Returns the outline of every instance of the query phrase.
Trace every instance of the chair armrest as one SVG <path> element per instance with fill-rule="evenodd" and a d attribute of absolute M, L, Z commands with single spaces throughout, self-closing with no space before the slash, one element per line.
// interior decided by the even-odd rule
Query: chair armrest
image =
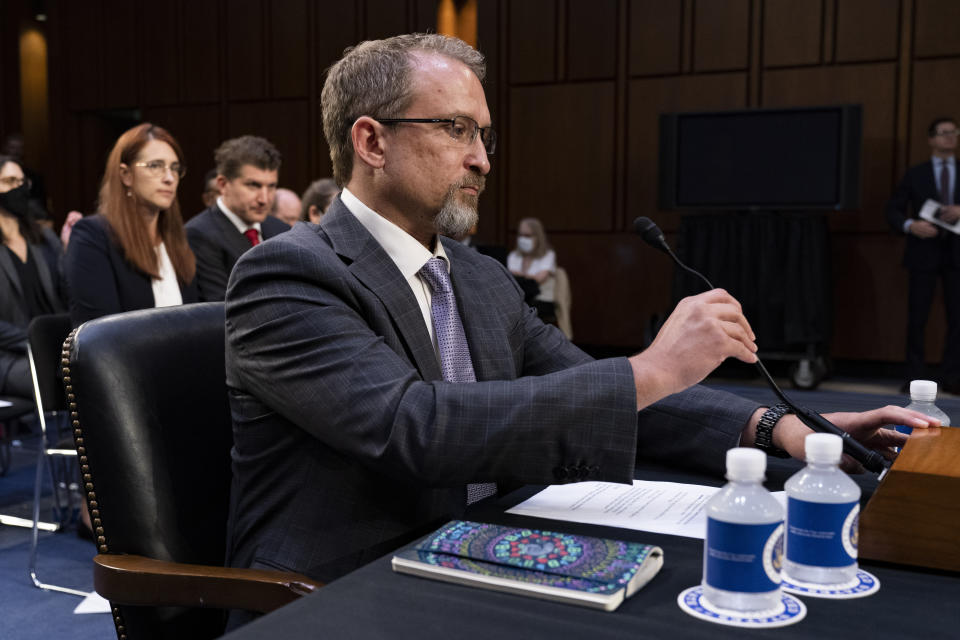
<path fill-rule="evenodd" d="M 96 592 L 115 605 L 177 606 L 236 609 L 267 613 L 317 589 L 324 585 L 298 573 L 268 570 L 234 568 L 167 562 L 136 555 L 98 554 L 94 559 L 94 584 Z"/>

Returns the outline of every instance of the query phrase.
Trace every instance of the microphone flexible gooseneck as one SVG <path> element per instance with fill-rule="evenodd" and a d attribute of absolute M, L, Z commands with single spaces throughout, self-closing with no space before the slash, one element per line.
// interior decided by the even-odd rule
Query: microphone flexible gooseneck
<path fill-rule="evenodd" d="M 755 365 L 778 398 L 791 409 L 804 424 L 815 431 L 837 435 L 843 439 L 843 450 L 869 470 L 878 473 L 885 469 L 885 460 L 880 454 L 867 448 L 857 441 L 848 433 L 841 429 L 819 414 L 805 407 L 798 405 L 788 398 L 773 379 L 758 356 Z M 646 243 L 670 256 L 677 266 L 701 279 L 711 289 L 715 288 L 704 275 L 684 264 L 673 252 L 660 229 L 649 217 L 638 217 L 634 222 L 634 231 L 643 238 Z"/>

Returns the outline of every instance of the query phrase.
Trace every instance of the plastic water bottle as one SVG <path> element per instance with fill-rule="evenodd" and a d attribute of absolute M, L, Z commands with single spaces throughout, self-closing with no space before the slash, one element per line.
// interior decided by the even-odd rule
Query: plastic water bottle
<path fill-rule="evenodd" d="M 938 387 L 936 382 L 927 380 L 913 380 L 910 384 L 911 403 L 906 408 L 940 420 L 942 426 L 950 426 L 950 418 L 934 404 L 937 394 Z M 896 425 L 896 430 L 905 433 L 911 433 L 913 428 L 902 425 Z"/>
<path fill-rule="evenodd" d="M 783 541 L 783 510 L 779 502 L 762 486 L 766 465 L 766 455 L 758 449 L 734 448 L 727 451 L 726 464 L 728 484 L 706 503 L 707 533 L 705 541 L 703 586 L 704 598 L 717 607 L 741 611 L 759 611 L 779 608 Z"/>
<path fill-rule="evenodd" d="M 852 581 L 856 576 L 860 487 L 838 468 L 842 453 L 842 438 L 832 434 L 817 433 L 807 435 L 805 441 L 805 454 L 807 466 L 792 476 L 785 484 L 787 500 L 785 573 L 793 580 L 819 584 L 838 584 Z"/>

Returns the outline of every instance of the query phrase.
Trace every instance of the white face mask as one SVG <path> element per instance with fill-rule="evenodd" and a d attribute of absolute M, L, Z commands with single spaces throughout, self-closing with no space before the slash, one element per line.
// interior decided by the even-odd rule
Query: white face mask
<path fill-rule="evenodd" d="M 528 253 L 532 251 L 534 247 L 534 241 L 532 237 L 521 236 L 517 238 L 517 247 L 519 251 L 524 253 Z"/>

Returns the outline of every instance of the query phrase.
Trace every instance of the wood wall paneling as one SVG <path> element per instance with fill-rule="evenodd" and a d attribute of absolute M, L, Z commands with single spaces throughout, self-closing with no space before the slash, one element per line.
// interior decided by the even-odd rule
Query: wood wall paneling
<path fill-rule="evenodd" d="M 899 36 L 900 0 L 838 0 L 836 15 L 836 62 L 852 62 L 872 60 L 895 60 L 898 54 Z"/>
<path fill-rule="evenodd" d="M 509 50 L 509 79 L 510 83 L 550 82 L 555 79 L 557 0 L 527 0 L 522 2 L 509 2 L 508 34 Z"/>
<path fill-rule="evenodd" d="M 831 228 L 853 230 L 886 232 L 887 226 L 882 211 L 892 191 L 891 178 L 893 167 L 894 142 L 892 138 L 896 101 L 896 65 L 892 63 L 860 64 L 771 71 L 765 74 L 763 89 L 763 107 L 803 106 L 848 103 L 859 103 L 863 105 L 863 148 L 861 157 L 862 197 L 860 211 L 831 215 Z"/>
<path fill-rule="evenodd" d="M 249 134 L 261 136 L 271 141 L 281 153 L 283 158 L 279 176 L 280 185 L 301 193 L 306 187 L 311 179 L 309 164 L 309 142 L 304 134 L 304 129 L 306 125 L 308 104 L 306 100 L 285 100 L 230 104 L 228 109 L 227 138 Z"/>
<path fill-rule="evenodd" d="M 696 0 L 693 4 L 693 71 L 714 71 L 747 69 L 749 62 L 750 38 L 750 0 Z"/>
<path fill-rule="evenodd" d="M 823 0 L 764 0 L 762 15 L 763 34 L 762 41 L 763 63 L 764 67 L 811 65 L 820 63 L 822 34 Z"/>
<path fill-rule="evenodd" d="M 345 48 L 357 44 L 358 40 L 357 17 L 357 10 L 356 3 L 352 0 L 344 0 L 332 3 L 324 3 L 315 9 L 316 35 L 313 45 L 317 63 L 316 67 L 318 75 L 318 96 L 326 76 L 327 69 L 337 60 L 341 57 Z"/>
<path fill-rule="evenodd" d="M 264 39 L 264 12 L 261 0 L 244 0 L 240 2 L 231 2 L 226 4 L 226 17 L 225 34 L 227 47 L 224 72 L 227 82 L 227 95 L 229 99 L 236 100 L 260 99 L 266 97 L 265 75 L 266 65 L 266 49 Z"/>
<path fill-rule="evenodd" d="M 567 25 L 568 41 L 566 60 L 567 64 L 567 76 L 569 80 L 588 79 L 607 79 L 613 77 L 616 72 L 618 0 L 594 0 L 590 2 L 572 2 L 568 4 L 568 12 Z"/>
<path fill-rule="evenodd" d="M 915 164 L 929 158 L 931 152 L 928 142 L 927 133 L 928 125 L 934 118 L 946 116 L 960 119 L 960 58 L 916 61 L 912 68 L 914 74 L 911 93 L 912 121 L 909 133 L 910 145 L 909 159 L 910 164 Z"/>
<path fill-rule="evenodd" d="M 363 39 L 379 39 L 408 32 L 410 29 L 408 17 L 409 10 L 408 3 L 395 0 L 366 0 L 366 31 Z"/>
<path fill-rule="evenodd" d="M 960 39 L 957 35 L 958 25 L 960 25 L 960 3 L 955 0 L 915 0 L 915 44 L 914 51 L 917 58 L 960 54 Z"/>
<path fill-rule="evenodd" d="M 164 127 L 171 133 L 181 146 L 188 171 L 178 189 L 178 197 L 182 213 L 185 220 L 202 210 L 200 197 L 203 187 L 203 177 L 208 170 L 214 168 L 213 152 L 220 143 L 220 110 L 218 105 L 192 106 L 157 107 L 144 109 L 144 119 Z"/>
<path fill-rule="evenodd" d="M 666 255 L 650 249 L 635 234 L 624 232 L 612 234 L 554 234 L 549 237 L 557 253 L 558 264 L 566 270 L 570 279 L 572 295 L 571 316 L 575 340 L 585 344 L 633 347 L 643 344 L 643 328 L 653 314 L 669 312 L 672 308 L 671 293 L 673 267 Z M 675 242 L 675 238 L 668 236 L 668 241 Z"/>
<path fill-rule="evenodd" d="M 515 88 L 511 92 L 510 139 L 504 146 L 513 179 L 508 182 L 508 212 L 510 229 L 514 229 L 519 219 L 529 216 L 539 217 L 549 231 L 568 230 L 612 230 L 614 131 L 612 126 L 614 111 L 614 86 L 612 82 L 597 82 Z"/>
<path fill-rule="evenodd" d="M 72 109 L 94 108 L 101 104 L 101 75 L 104 69 L 100 62 L 100 51 L 103 44 L 100 34 L 102 28 L 100 7 L 99 3 L 64 2 L 58 4 L 60 22 L 56 27 L 58 36 L 61 40 L 62 63 L 66 71 L 60 75 L 65 86 L 66 104 Z"/>
<path fill-rule="evenodd" d="M 141 40 L 138 36 L 136 12 L 144 9 L 140 5 L 122 0 L 102 0 L 102 61 L 103 105 L 109 107 L 129 107 L 138 104 L 137 89 L 137 78 L 139 70 L 138 60 L 152 53 L 143 51 Z M 176 46 L 170 46 L 161 53 L 176 56 Z"/>
<path fill-rule="evenodd" d="M 138 72 L 140 96 L 145 105 L 167 105 L 179 103 L 181 97 L 179 93 L 179 73 L 182 50 L 179 45 L 181 32 L 178 22 L 178 11 L 145 11 L 141 10 L 138 22 Z"/>
<path fill-rule="evenodd" d="M 682 16 L 683 2 L 662 2 L 662 0 L 631 0 L 629 7 L 628 54 L 628 74 L 633 75 L 646 75 L 676 73 L 680 72 Z"/>
<path fill-rule="evenodd" d="M 189 103 L 213 102 L 219 100 L 221 93 L 221 68 L 227 66 L 227 60 L 221 60 L 222 42 L 224 35 L 217 2 L 198 2 L 194 0 L 182 0 L 180 13 L 182 52 L 181 58 L 182 102 Z"/>
<path fill-rule="evenodd" d="M 657 216 L 659 225 L 666 230 L 675 230 L 678 226 L 679 214 L 665 212 L 658 214 L 659 114 L 677 111 L 718 110 L 744 108 L 747 78 L 745 72 L 664 78 L 633 79 L 629 82 L 628 105 L 628 140 L 626 153 L 627 169 L 627 219 L 632 220 L 639 215 Z"/>
<path fill-rule="evenodd" d="M 307 97 L 309 90 L 309 63 L 310 47 L 308 41 L 310 23 L 305 18 L 309 13 L 307 0 L 270 0 L 269 8 L 270 12 L 270 72 L 271 96 L 275 98 Z"/>

